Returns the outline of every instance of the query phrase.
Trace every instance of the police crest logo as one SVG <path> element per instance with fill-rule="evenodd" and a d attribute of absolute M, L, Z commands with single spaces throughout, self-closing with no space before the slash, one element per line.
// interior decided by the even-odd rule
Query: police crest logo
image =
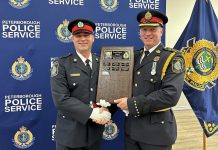
<path fill-rule="evenodd" d="M 105 128 L 103 134 L 103 139 L 107 140 L 111 140 L 115 139 L 118 135 L 119 131 L 117 125 L 115 123 L 112 123 L 105 125 Z"/>
<path fill-rule="evenodd" d="M 64 43 L 70 43 L 71 41 L 71 37 L 72 37 L 71 33 L 68 29 L 68 27 L 69 21 L 65 19 L 62 24 L 59 25 L 56 31 L 56 35 L 58 40 Z"/>
<path fill-rule="evenodd" d="M 195 89 L 202 91 L 203 91 L 207 88 L 209 89 L 213 88 L 216 84 L 216 83 L 212 82 L 218 78 L 218 53 L 217 46 L 215 46 L 213 42 L 206 40 L 202 39 L 204 40 L 195 41 L 195 38 L 191 38 L 187 43 L 187 47 L 183 47 L 182 50 L 184 52 L 185 64 L 186 67 L 185 82 L 189 85 Z"/>
<path fill-rule="evenodd" d="M 32 75 L 33 70 L 28 62 L 26 61 L 25 60 L 23 57 L 19 57 L 17 60 L 19 61 L 15 61 L 12 66 L 10 72 L 12 77 L 17 80 L 25 80 L 31 77 Z"/>
<path fill-rule="evenodd" d="M 13 7 L 18 9 L 22 9 L 27 7 L 30 3 L 30 0 L 9 0 L 9 4 Z"/>
<path fill-rule="evenodd" d="M 22 126 L 20 129 L 20 131 L 17 131 L 15 134 L 13 139 L 11 140 L 14 142 L 14 146 L 21 149 L 25 149 L 28 148 L 34 144 L 35 137 L 33 137 L 33 135 L 29 130 L 28 131 L 26 127 Z"/>
<path fill-rule="evenodd" d="M 99 2 L 101 6 L 102 9 L 107 12 L 111 12 L 115 11 L 118 7 L 119 3 L 118 0 L 100 0 Z"/>

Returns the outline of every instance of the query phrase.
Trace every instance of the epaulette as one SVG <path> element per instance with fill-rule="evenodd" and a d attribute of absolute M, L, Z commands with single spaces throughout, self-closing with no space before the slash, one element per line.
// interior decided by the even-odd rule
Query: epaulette
<path fill-rule="evenodd" d="M 181 50 L 173 49 L 174 48 L 165 47 L 164 50 L 177 53 L 182 53 Z"/>
<path fill-rule="evenodd" d="M 94 55 L 98 57 L 99 57 L 99 54 L 97 53 L 91 53 Z"/>
<path fill-rule="evenodd" d="M 58 59 L 66 58 L 72 55 L 70 52 L 69 54 L 59 57 Z"/>
<path fill-rule="evenodd" d="M 142 53 L 144 50 L 144 48 L 142 48 L 138 50 L 135 50 L 134 54 L 135 52 L 135 54 Z"/>

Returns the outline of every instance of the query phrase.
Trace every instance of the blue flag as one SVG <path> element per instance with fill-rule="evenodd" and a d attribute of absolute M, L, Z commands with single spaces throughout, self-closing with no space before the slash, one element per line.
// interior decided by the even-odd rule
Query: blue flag
<path fill-rule="evenodd" d="M 196 0 L 196 2 L 190 19 L 185 29 L 176 44 L 174 49 L 179 49 L 183 52 L 186 64 L 185 84 L 183 90 L 184 93 L 189 102 L 205 133 L 207 137 L 211 136 L 218 131 L 218 43 L 218 21 L 211 4 L 210 0 Z"/>

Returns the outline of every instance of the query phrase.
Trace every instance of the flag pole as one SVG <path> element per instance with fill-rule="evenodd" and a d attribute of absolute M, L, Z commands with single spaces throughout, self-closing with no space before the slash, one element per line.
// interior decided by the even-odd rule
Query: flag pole
<path fill-rule="evenodd" d="M 203 130 L 203 150 L 206 150 L 206 136 Z"/>

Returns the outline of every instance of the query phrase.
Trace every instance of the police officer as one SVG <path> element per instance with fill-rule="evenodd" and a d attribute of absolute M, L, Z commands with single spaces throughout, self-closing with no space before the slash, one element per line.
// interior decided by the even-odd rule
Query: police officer
<path fill-rule="evenodd" d="M 133 87 L 133 97 L 129 98 L 121 98 L 114 101 L 128 116 L 125 119 L 125 146 L 126 150 L 171 150 L 172 146 L 175 142 L 177 134 L 176 121 L 173 112 L 171 108 L 176 105 L 180 97 L 182 91 L 184 78 L 184 60 L 181 53 L 175 49 L 165 48 L 161 42 L 161 38 L 163 33 L 163 26 L 169 21 L 166 15 L 154 10 L 144 10 L 137 15 L 137 19 L 139 23 L 140 31 L 140 38 L 144 45 L 144 47 L 135 53 L 135 57 Z"/>
<path fill-rule="evenodd" d="M 94 106 L 96 95 L 96 91 L 99 67 L 99 57 L 91 53 L 91 49 L 94 41 L 94 37 L 93 32 L 96 26 L 93 22 L 85 19 L 76 19 L 69 23 L 68 29 L 72 34 L 72 41 L 74 45 L 75 49 L 75 53 L 64 57 L 62 57 L 55 61 L 51 70 L 51 89 L 54 103 L 57 108 L 58 112 L 57 116 L 55 136 L 56 146 L 56 150 L 100 150 L 100 142 L 104 126 L 103 125 L 107 123 L 111 119 L 111 115 L 106 109 L 102 109 Z"/>

